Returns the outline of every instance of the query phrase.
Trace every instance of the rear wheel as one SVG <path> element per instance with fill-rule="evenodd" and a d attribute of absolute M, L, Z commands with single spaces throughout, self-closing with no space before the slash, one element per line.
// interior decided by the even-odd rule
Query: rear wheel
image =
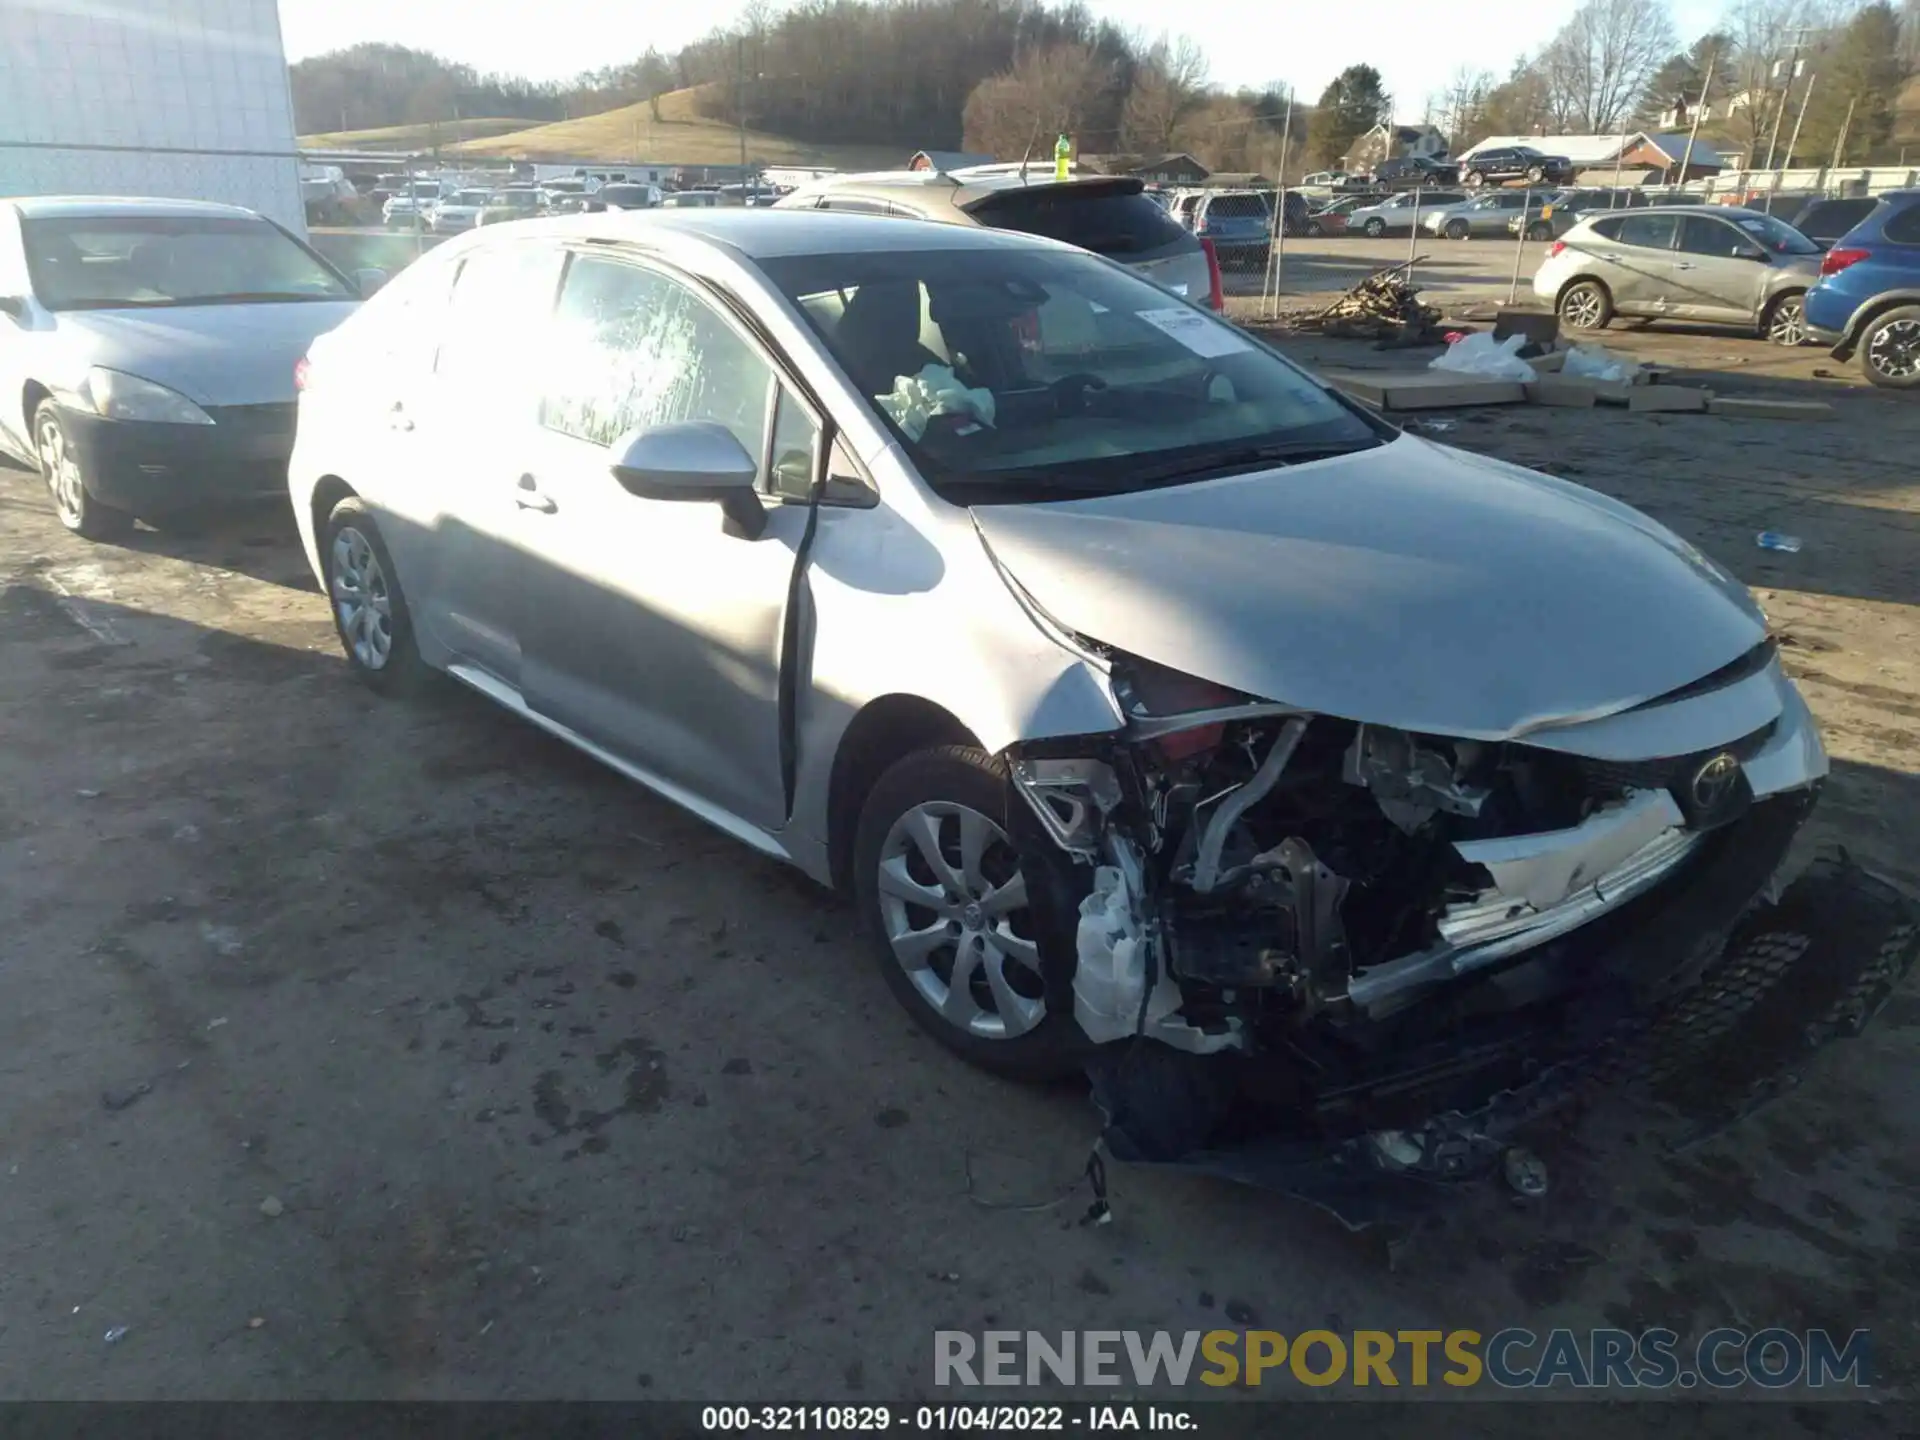
<path fill-rule="evenodd" d="M 355 496 L 336 504 L 323 531 L 321 545 L 326 587 L 337 632 L 355 676 L 380 693 L 397 694 L 417 689 L 430 673 L 418 653 L 409 612 L 391 556 L 368 507 Z"/>
<path fill-rule="evenodd" d="M 133 528 L 133 515 L 96 499 L 89 491 L 82 464 L 70 445 L 65 426 L 53 401 L 45 399 L 36 409 L 34 419 L 35 448 L 57 517 L 65 528 L 89 540 L 105 540 L 124 535 Z"/>
<path fill-rule="evenodd" d="M 1770 305 L 1762 322 L 1762 330 L 1768 342 L 1785 347 L 1797 347 L 1807 342 L 1807 335 L 1803 304 L 1803 292 L 1793 292 L 1777 297 Z"/>
<path fill-rule="evenodd" d="M 1021 858 L 1007 836 L 1011 785 L 1004 768 L 973 746 L 948 746 L 914 752 L 888 768 L 863 804 L 855 845 L 855 885 L 873 939 L 875 956 L 889 987 L 922 1027 L 963 1058 L 987 1071 L 1034 1081 L 1062 1076 L 1078 1068 L 1090 1047 L 1071 1012 L 1071 1002 L 1055 1003 L 1065 987 L 1048 983 Z"/>
<path fill-rule="evenodd" d="M 1859 350 L 1863 372 L 1873 384 L 1889 388 L 1904 389 L 1920 388 L 1920 306 L 1902 306 L 1876 317 L 1862 329 Z"/>
<path fill-rule="evenodd" d="M 1568 287 L 1561 295 L 1558 308 L 1562 323 L 1573 330 L 1597 330 L 1605 328 L 1614 316 L 1610 293 L 1600 281 L 1582 280 Z"/>
<path fill-rule="evenodd" d="M 1456 218 L 1448 221 L 1443 229 L 1446 238 L 1457 241 L 1469 239 L 1470 231 L 1470 226 L 1465 220 Z"/>
<path fill-rule="evenodd" d="M 1527 239 L 1534 241 L 1542 241 L 1551 240 L 1553 233 L 1550 223 L 1537 221 L 1528 226 Z"/>

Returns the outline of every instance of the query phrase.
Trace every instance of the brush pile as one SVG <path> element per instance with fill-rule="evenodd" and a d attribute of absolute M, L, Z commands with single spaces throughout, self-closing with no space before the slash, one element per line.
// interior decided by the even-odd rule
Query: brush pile
<path fill-rule="evenodd" d="M 1369 339 L 1401 345 L 1417 345 L 1437 342 L 1441 310 L 1422 303 L 1408 272 L 1423 256 L 1373 273 L 1323 311 L 1300 322 L 1300 329 L 1317 331 L 1331 337 Z"/>

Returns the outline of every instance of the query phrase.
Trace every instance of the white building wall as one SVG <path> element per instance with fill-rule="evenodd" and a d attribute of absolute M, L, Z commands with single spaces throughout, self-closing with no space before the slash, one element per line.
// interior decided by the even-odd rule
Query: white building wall
<path fill-rule="evenodd" d="M 248 206 L 305 235 L 290 93 L 275 0 L 0 0 L 0 195 L 69 194 L 134 195 L 211 200 Z"/>

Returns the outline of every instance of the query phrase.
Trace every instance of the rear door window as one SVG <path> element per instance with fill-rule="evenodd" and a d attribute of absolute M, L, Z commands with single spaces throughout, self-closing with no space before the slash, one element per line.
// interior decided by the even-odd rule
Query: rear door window
<path fill-rule="evenodd" d="M 1615 227 L 1605 232 L 1622 243 L 1642 248 L 1665 250 L 1672 249 L 1678 228 L 1679 217 L 1669 214 L 1630 215 L 1622 218 Z"/>
<path fill-rule="evenodd" d="M 968 207 L 970 213 L 983 224 L 1059 240 L 1122 262 L 1193 243 L 1185 231 L 1140 191 L 1111 190 L 1092 186 L 1066 186 L 1000 191 Z"/>

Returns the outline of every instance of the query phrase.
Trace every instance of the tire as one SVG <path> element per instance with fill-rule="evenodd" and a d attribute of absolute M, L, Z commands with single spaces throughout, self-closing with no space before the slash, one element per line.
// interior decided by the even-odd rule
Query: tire
<path fill-rule="evenodd" d="M 1320 223 L 1316 220 L 1310 220 L 1307 225 L 1305 233 L 1308 238 L 1318 238 L 1324 236 L 1324 231 Z"/>
<path fill-rule="evenodd" d="M 1386 224 L 1380 217 L 1372 217 L 1365 222 L 1362 228 L 1365 236 L 1376 239 L 1381 238 L 1386 234 Z"/>
<path fill-rule="evenodd" d="M 419 655 L 410 615 L 394 564 L 369 508 L 358 497 L 348 497 L 335 506 L 322 530 L 320 550 L 330 610 L 350 668 L 361 681 L 380 694 L 395 695 L 418 692 L 432 673 Z"/>
<path fill-rule="evenodd" d="M 890 989 L 923 1028 L 963 1059 L 989 1072 L 1028 1082 L 1058 1078 L 1079 1069 L 1092 1048 L 1071 1012 L 1070 987 L 1059 974 L 1042 974 L 1063 958 L 1041 956 L 1020 860 L 1006 838 L 1013 793 L 1005 769 L 974 746 L 945 746 L 911 753 L 888 768 L 871 789 L 862 807 L 854 848 L 855 892 L 872 936 L 874 956 Z M 949 981 L 963 962 L 971 981 L 957 997 Z M 932 823 L 931 840 L 923 846 L 915 821 Z M 973 874 L 964 873 L 968 838 L 975 849 Z M 1018 903 L 996 912 L 995 896 L 1017 896 Z M 952 898 L 957 880 L 963 883 L 964 903 Z M 909 895 L 922 895 L 938 904 L 914 904 Z M 942 858 L 939 870 L 929 860 L 929 848 Z"/>
<path fill-rule="evenodd" d="M 1546 179 L 1544 168 L 1536 165 L 1528 168 L 1525 173 L 1526 180 L 1533 185 L 1539 185 Z"/>
<path fill-rule="evenodd" d="M 1456 218 L 1448 221 L 1444 228 L 1445 237 L 1452 240 L 1459 241 L 1470 238 L 1470 226 L 1465 220 Z"/>
<path fill-rule="evenodd" d="M 1771 302 L 1762 318 L 1760 332 L 1770 343 L 1788 348 L 1795 348 L 1807 343 L 1803 303 L 1804 292 L 1794 291 L 1781 294 Z"/>
<path fill-rule="evenodd" d="M 1553 232 L 1551 224 L 1546 222 L 1535 222 L 1528 228 L 1527 239 L 1534 241 L 1547 241 L 1553 239 Z"/>
<path fill-rule="evenodd" d="M 1611 296 L 1605 285 L 1596 280 L 1580 280 L 1563 290 L 1556 308 L 1564 325 L 1576 330 L 1602 330 L 1610 324 L 1614 314 Z"/>
<path fill-rule="evenodd" d="M 1920 389 L 1920 305 L 1908 305 L 1889 310 L 1868 322 L 1860 331 L 1859 352 L 1863 374 L 1876 386 L 1906 390 Z"/>
<path fill-rule="evenodd" d="M 35 408 L 33 424 L 34 445 L 57 519 L 66 529 L 88 540 L 101 541 L 117 538 L 131 531 L 135 519 L 130 513 L 102 502 L 93 495 L 83 467 L 71 450 L 57 406 L 50 400 L 44 400 Z"/>
<path fill-rule="evenodd" d="M 1464 177 L 1464 183 L 1467 187 L 1476 189 L 1484 187 L 1488 180 L 1484 173 L 1477 171 L 1469 171 Z"/>

